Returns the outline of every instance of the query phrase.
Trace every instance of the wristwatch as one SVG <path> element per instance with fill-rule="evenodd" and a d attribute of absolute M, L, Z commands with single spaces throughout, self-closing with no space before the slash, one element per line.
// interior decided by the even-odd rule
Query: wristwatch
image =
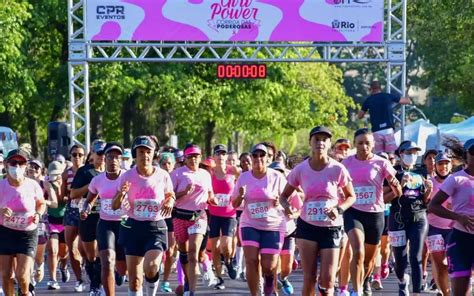
<path fill-rule="evenodd" d="M 342 215 L 344 212 L 344 210 L 339 206 L 336 207 L 336 208 L 338 212 L 339 215 Z"/>

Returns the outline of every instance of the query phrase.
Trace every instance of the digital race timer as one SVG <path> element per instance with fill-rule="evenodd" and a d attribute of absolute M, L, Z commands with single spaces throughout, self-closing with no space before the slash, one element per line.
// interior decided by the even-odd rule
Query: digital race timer
<path fill-rule="evenodd" d="M 267 68 L 266 64 L 217 64 L 217 78 L 220 79 L 265 79 L 267 75 Z"/>

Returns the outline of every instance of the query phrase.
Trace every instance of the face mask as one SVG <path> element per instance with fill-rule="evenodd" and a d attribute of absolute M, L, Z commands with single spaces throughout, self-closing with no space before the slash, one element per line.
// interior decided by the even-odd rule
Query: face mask
<path fill-rule="evenodd" d="M 408 166 L 414 166 L 416 164 L 417 156 L 416 154 L 403 154 L 402 159 L 403 163 Z"/>
<path fill-rule="evenodd" d="M 26 167 L 25 168 L 19 167 L 9 167 L 8 170 L 9 175 L 15 180 L 19 181 L 23 179 L 25 175 Z"/>

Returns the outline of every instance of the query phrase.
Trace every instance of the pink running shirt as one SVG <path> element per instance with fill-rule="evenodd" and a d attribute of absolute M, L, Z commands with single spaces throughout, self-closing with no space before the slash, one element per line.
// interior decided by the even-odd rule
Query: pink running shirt
<path fill-rule="evenodd" d="M 427 217 L 429 224 L 430 225 L 442 229 L 452 229 L 453 220 L 452 222 L 452 220 L 440 217 L 430 212 L 429 211 Z M 430 179 L 433 183 L 433 189 L 431 194 L 431 198 L 435 196 L 439 189 L 442 184 L 443 183 L 439 183 L 435 177 L 430 177 Z M 450 202 L 451 202 L 451 198 L 450 197 L 441 205 L 446 208 L 447 208 Z"/>
<path fill-rule="evenodd" d="M 471 176 L 466 173 L 464 169 L 455 173 L 448 177 L 441 185 L 439 189 L 444 192 L 451 197 L 452 209 L 455 213 L 472 216 L 474 215 L 474 176 Z M 470 231 L 462 225 L 455 220 L 454 227 L 458 230 L 469 233 L 474 234 L 474 231 Z"/>
<path fill-rule="evenodd" d="M 300 218 L 310 224 L 322 227 L 339 226 L 343 226 L 343 219 L 341 214 L 335 221 L 328 218 L 325 213 L 325 209 L 332 208 L 338 205 L 339 201 L 342 197 L 339 193 L 338 188 L 342 188 L 346 186 L 351 182 L 351 178 L 346 168 L 340 163 L 331 158 L 325 168 L 320 171 L 316 171 L 311 168 L 309 164 L 309 158 L 295 167 L 290 173 L 288 177 L 288 183 L 292 186 L 296 188 L 300 186 L 305 194 L 305 198 Z"/>
<path fill-rule="evenodd" d="M 37 229 L 37 224 L 33 223 L 34 216 L 36 211 L 36 201 L 44 199 L 43 195 L 43 191 L 38 182 L 26 177 L 22 184 L 18 187 L 11 186 L 8 181 L 8 179 L 4 179 L 0 181 L 0 208 L 8 207 L 12 210 L 13 214 L 11 217 L 5 217 L 1 214 L 0 221 L 1 225 L 8 228 L 21 231 L 31 231 Z"/>
<path fill-rule="evenodd" d="M 236 183 L 232 197 L 234 200 L 239 194 L 239 188 L 246 185 L 246 193 L 244 197 L 244 209 L 240 218 L 240 227 L 251 227 L 260 230 L 286 232 L 286 221 L 284 212 L 282 206 L 274 207 L 274 200 L 278 198 L 283 191 L 286 183 L 283 175 L 279 172 L 272 169 L 268 168 L 265 176 L 260 179 L 254 177 L 251 170 L 241 174 Z"/>
<path fill-rule="evenodd" d="M 342 161 L 342 163 L 347 169 L 351 176 L 354 189 L 357 198 L 352 207 L 363 212 L 384 212 L 385 208 L 385 204 L 383 198 L 383 188 L 384 180 L 390 177 L 396 175 L 396 171 L 390 163 L 385 159 L 375 154 L 371 159 L 362 161 L 357 159 L 356 155 L 352 155 Z"/>
<path fill-rule="evenodd" d="M 185 210 L 194 211 L 203 210 L 207 208 L 207 203 L 209 195 L 209 192 L 212 192 L 212 183 L 210 174 L 205 170 L 200 168 L 195 172 L 190 170 L 187 166 L 183 166 L 174 170 L 171 174 L 171 178 L 173 183 L 173 188 L 176 193 L 184 191 L 189 184 L 194 184 L 194 190 L 190 194 L 183 196 L 176 201 L 175 206 L 176 208 Z"/>
<path fill-rule="evenodd" d="M 234 189 L 235 183 L 235 177 L 232 171 L 232 167 L 228 166 L 226 169 L 226 175 L 224 179 L 218 179 L 213 173 L 211 176 L 213 189 L 215 198 L 218 202 L 218 206 L 208 205 L 208 208 L 211 215 L 221 217 L 236 217 L 236 209 L 233 208 L 231 200 L 231 195 Z"/>
<path fill-rule="evenodd" d="M 98 202 L 100 202 L 100 217 L 102 220 L 113 221 L 120 221 L 125 212 L 121 209 L 116 210 L 112 210 L 112 202 L 117 192 L 118 187 L 120 182 L 120 175 L 116 180 L 112 180 L 108 179 L 105 172 L 104 172 L 94 177 L 89 185 L 88 190 L 93 194 L 98 194 Z"/>
<path fill-rule="evenodd" d="M 170 176 L 167 172 L 160 168 L 154 167 L 153 175 L 146 177 L 139 175 L 136 167 L 135 167 L 123 173 L 122 174 L 116 190 L 120 191 L 122 186 L 127 182 L 131 184 L 127 195 L 129 204 L 128 216 L 133 219 L 140 221 L 158 221 L 166 218 L 160 214 L 163 203 L 165 199 L 165 194 L 174 192 Z"/>

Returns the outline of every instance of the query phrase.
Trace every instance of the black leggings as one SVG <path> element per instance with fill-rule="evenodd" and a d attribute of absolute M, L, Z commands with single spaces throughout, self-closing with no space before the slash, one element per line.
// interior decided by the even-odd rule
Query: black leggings
<path fill-rule="evenodd" d="M 403 280 L 405 274 L 408 266 L 408 260 L 409 258 L 412 273 L 411 276 L 413 289 L 413 293 L 421 293 L 422 281 L 422 252 L 427 232 L 428 226 L 426 214 L 423 214 L 414 221 L 414 219 L 404 219 L 402 224 L 400 221 L 396 221 L 394 213 L 390 213 L 389 222 L 389 232 L 394 231 L 405 230 L 407 243 L 403 246 L 399 247 L 392 247 L 393 254 L 395 259 L 395 272 L 398 279 Z M 410 244 L 409 251 L 409 255 L 408 252 L 408 243 Z"/>

